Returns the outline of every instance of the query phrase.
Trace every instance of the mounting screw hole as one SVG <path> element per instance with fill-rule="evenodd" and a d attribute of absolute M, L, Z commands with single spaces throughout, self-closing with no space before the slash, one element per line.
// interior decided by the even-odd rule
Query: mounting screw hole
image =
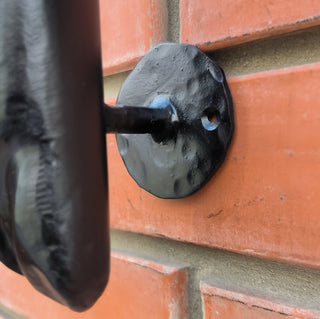
<path fill-rule="evenodd" d="M 220 123 L 220 116 L 218 111 L 216 110 L 206 109 L 203 113 L 202 118 L 201 116 L 201 121 L 204 128 L 205 129 L 209 131 L 211 131 L 216 130 Z"/>

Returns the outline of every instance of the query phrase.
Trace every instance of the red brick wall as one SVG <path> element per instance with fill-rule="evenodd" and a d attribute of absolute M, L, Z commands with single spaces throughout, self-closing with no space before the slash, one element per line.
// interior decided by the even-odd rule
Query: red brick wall
<path fill-rule="evenodd" d="M 230 57 L 230 51 L 242 52 L 241 64 L 254 59 L 259 62 L 259 55 L 252 58 L 251 48 L 260 45 L 271 53 L 279 38 L 290 42 L 295 49 L 315 63 L 302 64 L 297 60 L 288 65 L 286 57 L 289 52 L 279 54 L 274 64 L 261 62 L 259 72 L 249 71 L 228 78 L 234 102 L 236 129 L 232 145 L 225 162 L 212 180 L 194 196 L 180 200 L 165 200 L 156 198 L 138 187 L 128 174 L 117 150 L 114 136 L 108 136 L 108 159 L 112 245 L 111 279 L 105 293 L 92 309 L 82 314 L 74 313 L 35 292 L 24 279 L 0 266 L 0 317 L 10 318 L 10 311 L 27 318 L 223 318 L 320 318 L 320 129 L 320 54 L 316 47 L 308 51 L 294 40 L 308 34 L 320 42 L 320 0 L 223 0 L 133 0 L 101 0 L 103 63 L 106 91 L 111 80 L 128 70 L 154 45 L 169 39 L 172 32 L 183 42 L 197 45 L 211 55 L 223 56 L 229 50 L 228 72 L 233 74 L 232 68 L 238 68 L 237 57 Z"/>

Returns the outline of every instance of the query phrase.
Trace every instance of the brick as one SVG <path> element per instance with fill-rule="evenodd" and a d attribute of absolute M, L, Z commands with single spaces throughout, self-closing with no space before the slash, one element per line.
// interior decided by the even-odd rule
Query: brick
<path fill-rule="evenodd" d="M 187 296 L 186 271 L 173 267 L 166 266 L 148 261 L 129 257 L 113 253 L 113 257 L 114 263 L 112 269 L 112 275 L 109 286 L 106 291 L 105 297 L 111 318 L 187 318 Z"/>
<path fill-rule="evenodd" d="M 185 0 L 180 0 L 181 20 L 181 42 L 199 45 L 202 49 L 209 50 L 221 48 L 275 35 L 289 32 L 313 26 L 320 24 L 320 2 L 317 0 L 307 0 L 303 1 L 297 0 L 280 0 L 276 1 L 272 0 L 227 0 L 223 1 L 213 0 L 199 0 L 195 1 Z"/>
<path fill-rule="evenodd" d="M 217 318 L 226 319 L 232 318 L 233 319 L 265 319 L 306 318 L 320 318 L 320 313 L 296 307 L 291 307 L 255 297 L 218 288 L 217 288 L 205 283 L 201 283 L 201 290 L 203 305 L 205 319 Z"/>
<path fill-rule="evenodd" d="M 107 75 L 131 69 L 139 59 L 143 55 L 148 52 L 150 48 L 157 44 L 166 40 L 167 30 L 167 12 L 166 1 L 160 0 L 131 0 L 129 4 L 127 0 L 100 0 L 100 13 L 101 33 L 102 49 L 103 69 L 104 75 Z"/>
<path fill-rule="evenodd" d="M 177 200 L 168 200 L 158 199 L 140 188 L 127 173 L 117 149 L 113 135 L 108 136 L 108 160 L 111 224 L 111 228 L 160 236 L 262 257 L 277 259 L 319 267 L 320 263 L 320 221 L 319 217 L 320 195 L 320 132 L 319 128 L 320 118 L 320 63 L 252 74 L 228 79 L 234 100 L 236 129 L 233 141 L 224 163 L 220 169 L 207 185 L 191 197 Z"/>
<path fill-rule="evenodd" d="M 81 314 L 70 311 L 69 309 L 56 303 L 34 290 L 24 277 L 17 275 L 6 268 L 0 263 L 0 276 L 1 280 L 0 289 L 0 295 L 1 303 L 6 307 L 24 315 L 28 318 L 33 319 L 43 318 L 48 319 L 71 319 L 82 318 L 86 319 L 107 318 L 127 319 L 128 318 L 152 318 L 156 319 L 171 318 L 187 319 L 187 287 L 186 270 L 120 254 L 112 253 L 111 266 L 111 274 L 109 283 L 103 295 L 91 309 Z"/>

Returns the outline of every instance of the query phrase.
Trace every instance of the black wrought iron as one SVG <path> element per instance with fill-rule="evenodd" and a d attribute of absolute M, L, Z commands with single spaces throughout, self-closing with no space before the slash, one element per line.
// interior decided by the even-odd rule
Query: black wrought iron
<path fill-rule="evenodd" d="M 79 0 L 75 2 L 62 0 L 0 0 L 0 260 L 10 268 L 24 275 L 36 289 L 55 300 L 77 311 L 82 311 L 90 307 L 102 293 L 108 279 L 109 265 L 109 249 L 105 144 L 102 121 L 103 103 L 98 0 Z"/>
<path fill-rule="evenodd" d="M 76 311 L 87 310 L 102 293 L 107 282 L 109 271 L 109 251 L 105 133 L 115 132 L 120 153 L 130 174 L 142 188 L 161 198 L 182 198 L 194 193 L 207 182 L 223 162 L 233 134 L 233 117 L 232 100 L 224 74 L 220 67 L 194 46 L 168 43 L 156 46 L 141 60 L 125 82 L 118 97 L 117 106 L 103 105 L 98 0 L 78 0 L 75 7 L 74 2 L 62 0 L 0 0 L 0 261 L 16 272 L 24 275 L 37 290 Z"/>
<path fill-rule="evenodd" d="M 106 134 L 107 133 L 143 134 L 147 133 L 154 134 L 159 134 L 163 133 L 167 130 L 169 130 L 175 121 L 175 115 L 176 113 L 171 103 L 167 100 L 163 99 L 159 99 L 158 103 L 153 103 L 149 108 L 138 106 L 126 106 L 120 105 L 114 106 L 106 104 L 104 106 L 104 125 Z"/>
<path fill-rule="evenodd" d="M 157 130 L 152 127 L 148 127 L 149 131 L 144 129 L 140 132 L 132 130 L 127 134 L 116 134 L 118 148 L 127 169 L 138 185 L 159 198 L 181 198 L 191 195 L 207 183 L 223 162 L 232 138 L 234 128 L 232 98 L 222 69 L 196 47 L 184 44 L 164 43 L 155 47 L 142 58 L 123 84 L 116 102 L 121 105 L 140 105 L 144 107 L 146 113 L 156 114 L 152 108 L 155 102 L 161 99 L 171 104 L 174 111 L 174 122 L 162 112 L 160 121 L 167 129 Z M 118 133 L 126 133 L 126 123 L 121 123 Z M 138 120 L 133 115 L 130 121 L 134 122 Z M 151 124 L 152 115 L 147 122 Z M 139 107 L 139 114 L 144 110 Z M 136 134 L 138 133 L 152 133 L 150 134 Z"/>

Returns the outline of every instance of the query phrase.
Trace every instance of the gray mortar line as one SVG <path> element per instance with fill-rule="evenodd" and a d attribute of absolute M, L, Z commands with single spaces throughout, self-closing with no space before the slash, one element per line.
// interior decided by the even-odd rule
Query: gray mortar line
<path fill-rule="evenodd" d="M 164 264 L 188 269 L 188 282 L 189 310 L 191 319 L 202 319 L 202 304 L 199 287 L 199 282 L 204 281 L 216 287 L 253 296 L 289 306 L 320 311 L 320 270 L 297 265 L 249 256 L 239 254 L 175 241 L 122 231 L 111 230 L 111 246 L 113 251 L 145 259 Z"/>
<path fill-rule="evenodd" d="M 283 36 L 274 37 L 248 43 L 225 49 L 221 49 L 213 52 L 205 52 L 212 58 L 224 69 L 227 77 L 237 76 L 242 75 L 276 69 L 320 62 L 320 27 L 313 27 L 313 28 Z M 105 98 L 116 97 L 122 84 L 130 72 L 124 72 L 104 78 L 104 86 Z"/>
<path fill-rule="evenodd" d="M 115 74 L 110 76 L 104 77 L 104 97 L 105 99 L 110 98 L 116 98 L 122 85 L 125 80 L 129 74 L 131 72 L 123 72 L 121 73 Z"/>
<path fill-rule="evenodd" d="M 276 69 L 318 62 L 320 61 L 320 27 L 314 27 L 310 29 L 276 37 L 259 40 L 236 46 L 225 49 L 218 50 L 207 54 L 222 66 L 225 72 L 227 77 L 242 75 Z"/>
<path fill-rule="evenodd" d="M 171 42 L 175 42 L 179 43 L 180 39 L 180 1 L 178 0 L 167 0 L 168 14 L 168 28 L 167 41 Z"/>

